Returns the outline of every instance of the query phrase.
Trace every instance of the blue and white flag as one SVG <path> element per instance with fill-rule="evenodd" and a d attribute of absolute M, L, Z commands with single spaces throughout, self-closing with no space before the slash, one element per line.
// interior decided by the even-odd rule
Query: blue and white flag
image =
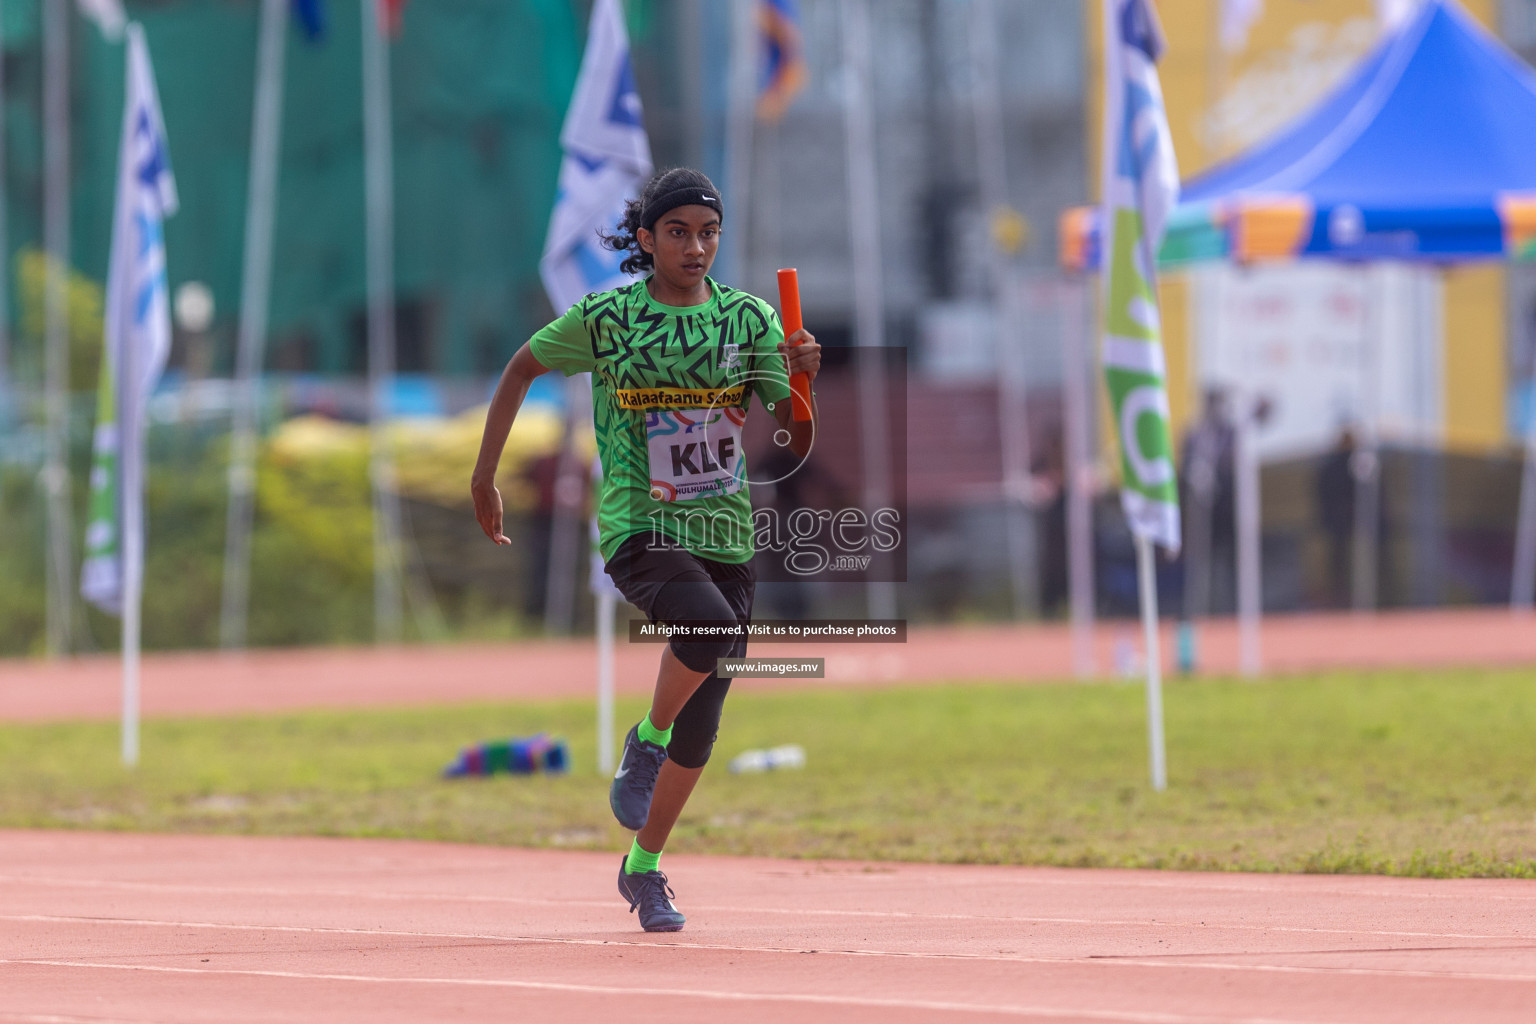
<path fill-rule="evenodd" d="M 619 0 L 597 0 L 592 11 L 587 44 L 561 137 L 563 156 L 556 199 L 540 267 L 545 289 L 556 312 L 561 313 L 588 294 L 626 285 L 632 279 L 618 269 L 625 255 L 602 248 L 597 231 L 615 232 L 627 199 L 635 196 L 653 171 L 652 160 L 630 58 L 630 50 Z"/>
<path fill-rule="evenodd" d="M 78 0 L 78 7 L 83 15 L 97 25 L 103 36 L 107 41 L 115 43 L 123 39 L 127 19 L 122 0 Z"/>
<path fill-rule="evenodd" d="M 1101 234 L 1103 305 L 1102 363 L 1120 437 L 1122 457 L 1122 504 L 1134 533 L 1176 553 L 1181 544 L 1177 483 L 1170 432 L 1165 363 L 1156 280 L 1156 255 L 1162 242 L 1168 217 L 1179 199 L 1179 176 L 1156 65 L 1165 43 L 1151 0 L 1104 0 L 1105 96 Z"/>
<path fill-rule="evenodd" d="M 166 363 L 171 341 L 163 219 L 175 213 L 178 203 L 155 81 L 142 27 L 135 23 L 127 27 L 126 100 L 120 145 L 111 250 L 105 304 L 104 348 L 81 589 L 83 597 L 107 612 L 121 616 L 124 601 L 138 599 L 124 590 L 140 584 L 143 550 L 144 428 L 149 397 Z"/>

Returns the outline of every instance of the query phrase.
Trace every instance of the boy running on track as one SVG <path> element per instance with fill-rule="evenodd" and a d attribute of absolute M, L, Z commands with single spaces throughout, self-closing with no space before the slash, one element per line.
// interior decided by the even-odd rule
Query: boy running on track
<path fill-rule="evenodd" d="M 703 173 L 679 168 L 656 174 L 628 206 L 617 235 L 603 238 L 610 249 L 629 253 L 622 270 L 651 273 L 634 284 L 586 297 L 530 339 L 510 360 L 492 400 L 471 487 L 477 520 L 493 542 L 511 544 L 502 533 L 503 508 L 493 477 L 513 420 L 532 380 L 550 369 L 592 373 L 594 422 L 604 474 L 598 504 L 599 546 L 606 568 L 621 593 L 652 621 L 679 624 L 747 623 L 755 589 L 753 533 L 741 433 L 752 394 L 774 414 L 780 428 L 775 438 L 803 458 L 812 446 L 817 418 L 793 420 L 788 375 L 800 371 L 815 379 L 821 348 L 803 329 L 786 342 L 779 318 L 767 302 L 709 279 L 723 220 L 721 195 Z M 649 715 L 628 731 L 609 802 L 619 823 L 638 832 L 621 865 L 618 887 L 646 931 L 678 931 L 686 921 L 658 864 L 662 850 L 711 753 L 730 680 L 716 673 L 718 659 L 745 655 L 744 637 L 673 638 L 663 652 Z"/>

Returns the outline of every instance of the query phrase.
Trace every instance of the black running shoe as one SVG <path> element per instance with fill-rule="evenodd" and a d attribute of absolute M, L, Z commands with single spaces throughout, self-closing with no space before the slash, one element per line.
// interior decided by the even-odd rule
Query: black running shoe
<path fill-rule="evenodd" d="M 646 825 L 658 773 L 667 756 L 665 747 L 638 738 L 638 725 L 630 729 L 625 740 L 623 755 L 610 787 L 610 805 L 618 822 L 627 829 L 638 831 Z"/>
<path fill-rule="evenodd" d="M 674 932 L 681 931 L 687 918 L 671 903 L 675 895 L 668 883 L 666 875 L 658 870 L 630 874 L 625 871 L 627 855 L 621 862 L 618 880 L 619 891 L 629 903 L 631 912 L 638 910 L 641 927 L 648 932 Z"/>

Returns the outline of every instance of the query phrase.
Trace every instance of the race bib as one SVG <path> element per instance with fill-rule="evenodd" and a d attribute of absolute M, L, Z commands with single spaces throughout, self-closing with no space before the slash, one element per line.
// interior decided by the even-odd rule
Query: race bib
<path fill-rule="evenodd" d="M 646 413 L 646 424 L 652 498 L 665 502 L 677 502 L 733 494 L 740 490 L 744 475 L 744 463 L 741 441 L 747 410 L 732 406 L 716 406 L 711 408 L 657 409 Z"/>

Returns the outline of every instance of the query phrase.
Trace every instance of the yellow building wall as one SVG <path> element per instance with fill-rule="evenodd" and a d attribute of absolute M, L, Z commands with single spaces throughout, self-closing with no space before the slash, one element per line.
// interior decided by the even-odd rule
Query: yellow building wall
<path fill-rule="evenodd" d="M 1155 0 L 1169 45 L 1159 69 L 1181 175 L 1188 178 L 1253 144 L 1245 135 L 1284 122 L 1285 103 L 1263 104 L 1267 92 L 1295 101 L 1297 87 L 1311 88 L 1320 99 L 1375 42 L 1374 0 L 1266 0 L 1241 53 L 1223 54 L 1218 41 L 1218 14 L 1222 0 Z M 1448 269 L 1444 279 L 1444 401 L 1447 443 L 1456 448 L 1485 449 L 1502 445 L 1506 437 L 1507 370 L 1503 268 L 1480 265 Z M 1189 281 L 1170 275 L 1160 285 L 1172 426 L 1176 442 L 1199 407 L 1193 384 Z M 1090 195 L 1097 198 L 1102 129 L 1102 0 L 1085 0 L 1088 84 L 1085 106 Z M 1497 28 L 1497 0 L 1462 0 L 1462 5 L 1485 26 Z M 1249 117 L 1237 102 L 1245 93 L 1256 101 L 1249 107 L 1259 116 Z M 1301 67 L 1323 67 L 1332 79 L 1297 71 Z"/>
<path fill-rule="evenodd" d="M 1444 271 L 1444 396 L 1447 445 L 1453 449 L 1479 451 L 1502 446 L 1507 442 L 1508 361 L 1506 355 L 1506 330 L 1505 271 L 1497 265 L 1467 265 Z"/>

